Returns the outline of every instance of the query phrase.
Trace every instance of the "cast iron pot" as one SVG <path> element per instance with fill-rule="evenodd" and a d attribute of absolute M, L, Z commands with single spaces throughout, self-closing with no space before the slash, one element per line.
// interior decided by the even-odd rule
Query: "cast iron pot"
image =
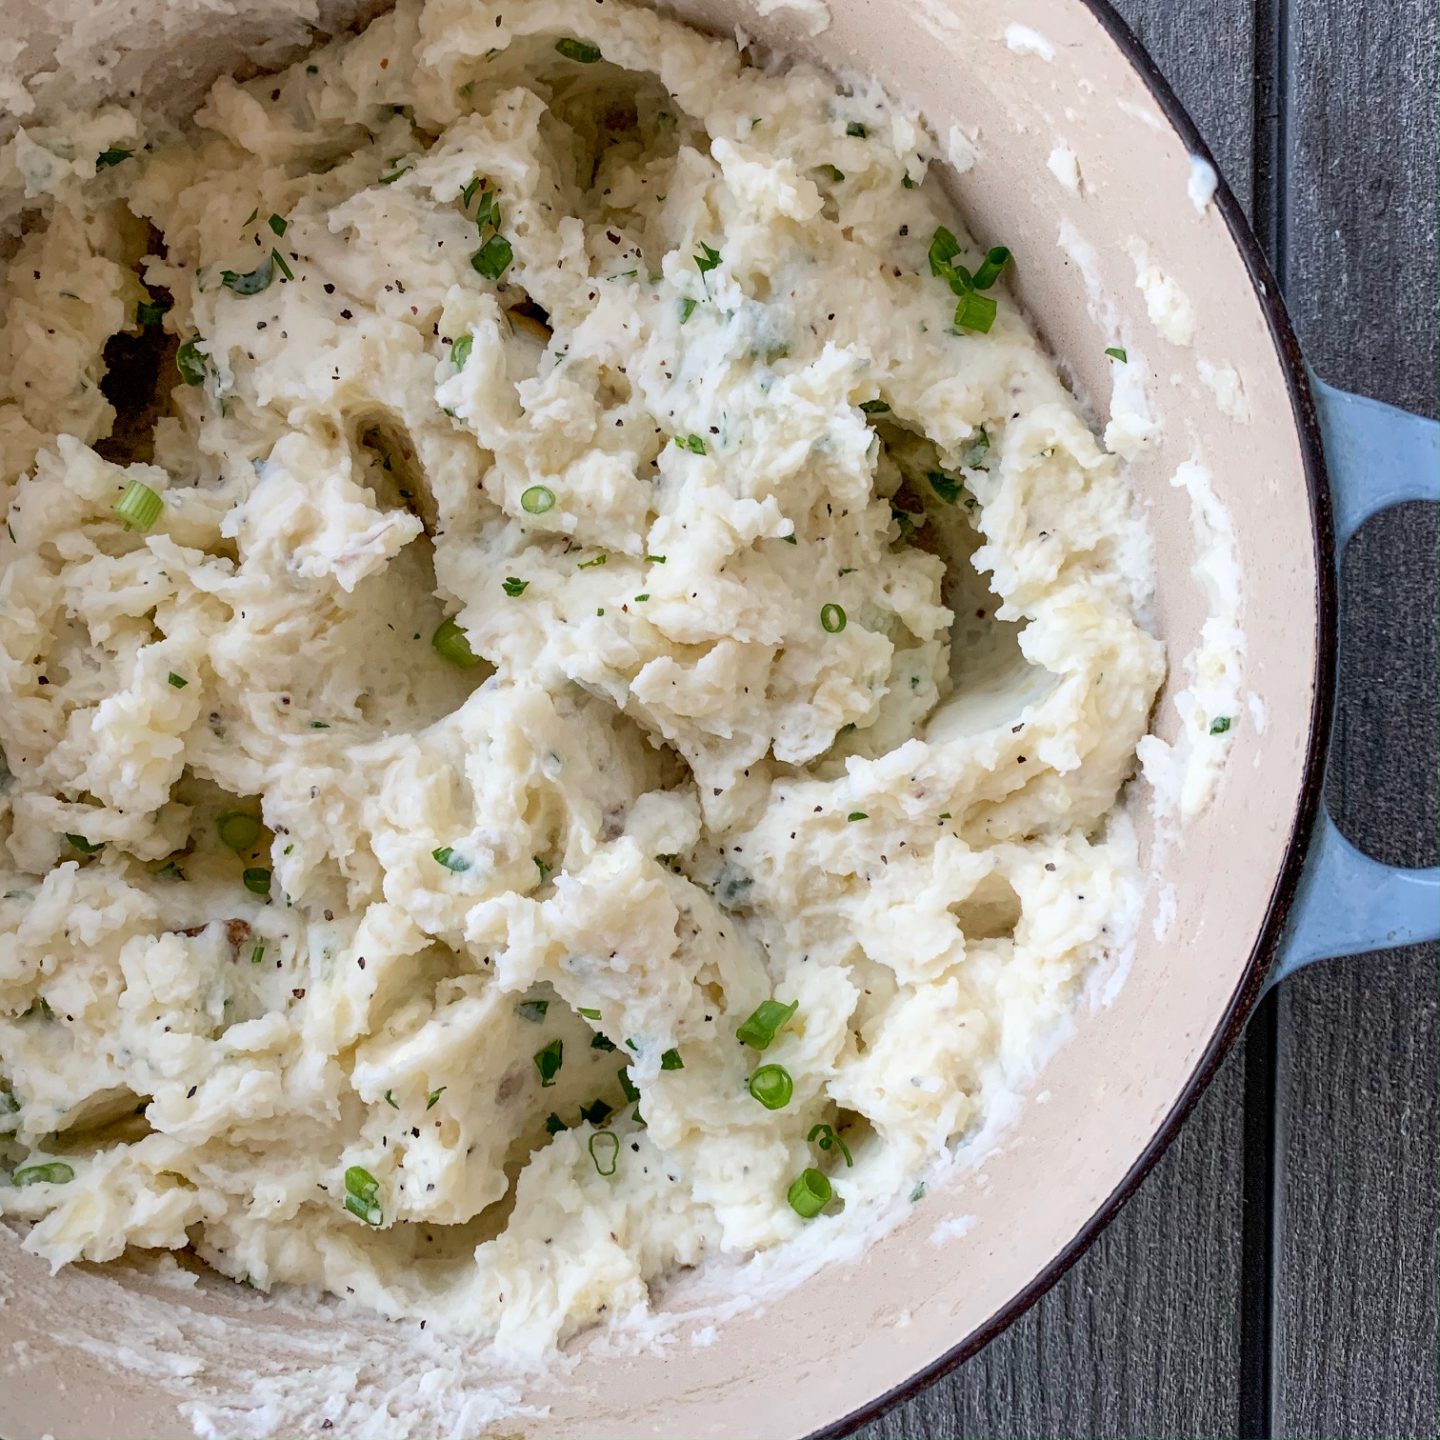
<path fill-rule="evenodd" d="M 1103 0 L 1009 0 L 1000 18 L 990 0 L 830 0 L 831 24 L 811 37 L 800 11 L 780 9 L 764 19 L 742 4 L 676 0 L 675 11 L 715 33 L 746 32 L 841 71 L 866 71 L 923 112 L 945 149 L 979 153 L 956 190 L 976 238 L 1017 249 L 1017 295 L 1079 388 L 1103 415 L 1111 383 L 1106 348 L 1128 334 L 1145 353 L 1161 442 L 1131 469 L 1157 545 L 1155 625 L 1168 647 L 1172 673 L 1155 720 L 1162 738 L 1179 728 L 1173 701 L 1206 614 L 1188 494 L 1169 482 L 1184 460 L 1200 459 L 1235 526 L 1243 599 L 1245 704 L 1215 802 L 1170 845 L 1160 845 L 1144 804 L 1133 805 L 1153 885 L 1133 969 L 1109 1003 L 1087 1009 L 1035 1081 L 1034 1096 L 986 1159 L 933 1189 L 890 1233 L 704 1339 L 627 1357 L 582 1336 L 569 1371 L 521 1386 L 534 1410 L 493 1423 L 460 1392 L 514 1380 L 476 1357 L 461 1381 L 432 1373 L 436 1341 L 324 1306 L 281 1308 L 214 1276 L 187 1290 L 144 1268 L 76 1267 L 56 1276 L 0 1234 L 0 1354 L 25 1346 L 0 1391 L 0 1434 L 22 1440 L 48 1433 L 111 1440 L 191 1434 L 185 1402 L 208 1390 L 229 1399 L 218 1420 L 223 1433 L 255 1434 L 279 1416 L 285 1430 L 356 1436 L 730 1437 L 839 1435 L 975 1352 L 1030 1305 L 1080 1255 L 1162 1152 L 1265 988 L 1308 961 L 1433 938 L 1440 932 L 1440 871 L 1406 872 L 1375 864 L 1343 841 L 1321 803 L 1336 667 L 1335 556 L 1368 515 L 1406 499 L 1440 499 L 1440 428 L 1308 378 L 1269 269 L 1224 183 L 1206 204 L 1205 146 L 1151 62 Z M 208 79 L 265 40 L 300 41 L 305 33 L 283 0 L 249 0 L 239 18 L 179 0 L 127 4 L 117 34 L 99 24 L 91 0 L 9 0 L 0 40 L 28 39 L 20 70 L 124 47 L 110 87 L 167 94 L 182 114 Z M 1192 344 L 1177 347 L 1157 335 L 1136 282 L 1135 241 L 1189 296 L 1196 318 Z M 1219 406 L 1200 363 L 1238 373 L 1246 418 Z M 669 1308 L 701 1307 L 708 1282 L 689 1276 L 669 1291 Z M 1056 147 L 1073 151 L 1081 184 L 1067 189 L 1046 168 Z M 1063 221 L 1094 251 L 1085 265 L 1055 243 Z M 333 0 L 319 7 L 327 27 L 354 18 L 364 2 Z M 314 1400 L 297 1426 L 296 1380 L 309 1372 Z M 1174 912 L 1160 939 L 1151 920 L 1161 904 Z M 970 144 L 945 146 L 957 124 Z"/>

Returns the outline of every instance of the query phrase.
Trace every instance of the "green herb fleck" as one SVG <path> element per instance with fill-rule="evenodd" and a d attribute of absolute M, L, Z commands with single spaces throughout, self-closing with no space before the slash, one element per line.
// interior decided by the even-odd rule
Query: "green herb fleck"
<path fill-rule="evenodd" d="M 1220 735 L 1229 731 L 1232 723 L 1231 717 L 1218 717 L 1212 721 L 1209 730 L 1210 735 Z"/>
<path fill-rule="evenodd" d="M 853 1159 L 848 1148 L 832 1126 L 823 1123 L 813 1126 L 806 1139 L 811 1143 L 818 1143 L 820 1150 L 828 1152 L 833 1149 L 837 1149 L 843 1154 L 847 1167 L 853 1166 Z"/>
<path fill-rule="evenodd" d="M 604 1177 L 609 1177 L 616 1172 L 619 1149 L 619 1141 L 616 1135 L 608 1131 L 593 1134 L 588 1141 L 588 1149 L 597 1172 Z"/>
<path fill-rule="evenodd" d="M 515 1007 L 515 1014 L 520 1018 L 531 1023 L 540 1023 L 544 1021 L 548 1010 L 548 1001 L 542 1000 L 530 1000 L 517 1003 Z"/>
<path fill-rule="evenodd" d="M 209 366 L 208 358 L 198 350 L 195 340 L 189 339 L 182 343 L 176 352 L 176 366 L 185 384 L 189 386 L 199 386 L 204 382 Z"/>
<path fill-rule="evenodd" d="M 528 587 L 529 582 L 514 576 L 509 576 L 502 583 L 502 587 L 507 595 L 512 597 L 520 597 Z"/>
<path fill-rule="evenodd" d="M 272 253 L 264 259 L 260 265 L 250 272 L 239 273 L 226 269 L 221 271 L 221 284 L 240 296 L 251 296 L 264 290 L 271 284 L 275 267 Z"/>
<path fill-rule="evenodd" d="M 472 267 L 484 277 L 498 281 L 512 261 L 513 251 L 510 243 L 504 236 L 494 235 L 481 246 L 471 257 Z"/>
<path fill-rule="evenodd" d="M 442 846 L 432 851 L 432 858 L 443 867 L 454 873 L 462 873 L 471 868 L 471 861 L 448 846 Z"/>
<path fill-rule="evenodd" d="M 597 62 L 603 57 L 600 48 L 594 44 L 569 37 L 564 37 L 556 41 L 554 49 L 563 57 L 582 64 L 592 64 Z"/>
<path fill-rule="evenodd" d="M 100 153 L 95 162 L 97 172 L 118 165 L 133 155 L 133 149 L 125 148 L 111 147 Z"/>
<path fill-rule="evenodd" d="M 1110 357 L 1122 363 L 1128 363 L 1128 355 L 1126 349 L 1118 346 L 1107 347 L 1104 352 L 1106 356 Z"/>
<path fill-rule="evenodd" d="M 549 1088 L 555 1084 L 555 1078 L 563 1065 L 563 1043 L 559 1038 L 550 1042 L 532 1057 L 539 1073 L 542 1088 Z"/>

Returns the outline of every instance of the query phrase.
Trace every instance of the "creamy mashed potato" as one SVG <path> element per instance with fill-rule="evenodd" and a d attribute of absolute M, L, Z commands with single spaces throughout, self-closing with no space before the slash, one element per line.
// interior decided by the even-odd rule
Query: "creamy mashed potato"
<path fill-rule="evenodd" d="M 1160 646 L 1139 626 L 1149 554 L 1126 489 L 1000 280 L 960 323 L 949 279 L 983 264 L 926 169 L 932 143 L 909 115 L 815 71 L 748 67 L 735 47 L 613 0 L 437 0 L 403 7 L 271 77 L 219 84 L 183 135 L 117 107 L 62 130 L 22 130 L 0 156 L 0 185 L 29 198 L 0 300 L 0 840 L 1 1212 L 31 1223 L 25 1244 L 55 1264 L 179 1246 L 251 1285 L 316 1284 L 387 1314 L 448 1322 L 533 1354 L 604 1313 L 633 1311 L 666 1272 L 851 1225 L 907 1192 L 1030 1064 L 1090 970 L 1120 947 L 1136 884 L 1133 854 L 1112 814 L 1163 672 Z M 790 1094 L 773 1110 L 750 1093 L 758 1066 L 782 1067 Z M 931 272 L 938 227 L 958 232 L 958 252 Z M 806 1170 L 825 1208 L 789 1197 Z M 775 1000 L 784 1026 L 744 1023 Z"/>

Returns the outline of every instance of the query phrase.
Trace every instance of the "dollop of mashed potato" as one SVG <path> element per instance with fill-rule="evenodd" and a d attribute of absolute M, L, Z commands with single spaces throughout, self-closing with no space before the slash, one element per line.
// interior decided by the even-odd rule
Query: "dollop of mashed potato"
<path fill-rule="evenodd" d="M 749 67 L 734 46 L 616 2 L 435 0 L 402 8 L 270 77 L 218 83 L 186 134 L 146 127 L 128 109 L 17 135 L 0 158 L 0 184 L 32 196 L 0 299 L 0 746 L 0 1044 L 1 1212 L 32 1223 L 25 1244 L 56 1264 L 176 1246 L 253 1285 L 316 1284 L 386 1314 L 449 1322 L 534 1354 L 600 1315 L 633 1311 L 667 1272 L 860 1223 L 966 1139 L 1121 938 L 1135 862 L 1112 812 L 1162 675 L 1162 649 L 1138 624 L 1149 554 L 1128 493 L 1000 281 L 990 330 L 956 324 L 956 295 L 927 259 L 937 227 L 959 233 L 957 266 L 982 262 L 925 167 L 930 142 L 911 117 L 813 70 Z M 807 1168 L 826 1174 L 834 1198 L 807 1218 L 786 1197 Z M 763 1051 L 736 1033 L 769 1000 L 789 1011 Z M 792 1093 L 772 1111 L 748 1086 L 760 1064 L 783 1067 Z"/>

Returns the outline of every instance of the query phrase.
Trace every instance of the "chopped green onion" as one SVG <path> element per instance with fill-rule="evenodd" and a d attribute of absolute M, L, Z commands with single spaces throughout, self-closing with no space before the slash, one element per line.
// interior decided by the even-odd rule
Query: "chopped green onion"
<path fill-rule="evenodd" d="M 149 531 L 163 511 L 163 502 L 159 494 L 139 480 L 131 480 L 113 508 L 128 530 Z"/>
<path fill-rule="evenodd" d="M 679 436 L 675 437 L 674 443 L 681 448 L 702 456 L 707 453 L 705 441 L 701 436 L 692 433 L 683 437 Z"/>
<path fill-rule="evenodd" d="M 588 1149 L 597 1171 L 602 1177 L 612 1176 L 616 1171 L 619 1149 L 619 1141 L 617 1136 L 609 1131 L 603 1131 L 592 1135 L 588 1142 Z"/>
<path fill-rule="evenodd" d="M 956 504 L 962 489 L 960 482 L 943 472 L 932 471 L 927 474 L 927 480 L 933 491 L 946 503 L 952 505 Z"/>
<path fill-rule="evenodd" d="M 54 1161 L 18 1168 L 12 1175 L 12 1184 L 17 1188 L 39 1183 L 64 1184 L 74 1179 L 74 1170 L 70 1165 L 62 1161 Z"/>
<path fill-rule="evenodd" d="M 847 136 L 858 138 L 868 138 L 868 131 L 865 125 L 856 121 L 847 122 L 846 131 Z"/>
<path fill-rule="evenodd" d="M 120 164 L 134 153 L 133 149 L 112 147 L 106 149 L 98 155 L 95 164 L 97 172 Z"/>
<path fill-rule="evenodd" d="M 868 818 L 867 812 L 854 811 L 849 813 L 847 817 L 847 821 L 854 822 L 864 820 Z"/>
<path fill-rule="evenodd" d="M 570 37 L 563 37 L 555 42 L 555 50 L 564 57 L 581 64 L 592 64 L 597 62 L 603 57 L 599 46 Z"/>
<path fill-rule="evenodd" d="M 271 249 L 271 259 L 274 265 L 280 272 L 285 281 L 294 281 L 294 273 L 282 253 L 276 248 Z"/>
<path fill-rule="evenodd" d="M 596 1098 L 580 1109 L 581 1119 L 598 1128 L 613 1111 L 613 1107 L 601 1098 Z"/>
<path fill-rule="evenodd" d="M 172 302 L 162 297 L 158 300 L 149 300 L 138 302 L 136 310 L 136 322 L 144 328 L 159 325 L 172 307 Z"/>
<path fill-rule="evenodd" d="M 378 183 L 387 186 L 396 182 L 413 167 L 415 162 L 411 156 L 401 155 L 388 159 L 387 164 L 393 167 L 388 173 L 378 177 Z M 409 164 L 403 163 L 409 159 Z"/>
<path fill-rule="evenodd" d="M 928 257 L 931 274 L 953 283 L 956 273 L 952 262 L 960 252 L 960 247 L 955 235 L 942 225 L 936 229 L 929 248 Z"/>
<path fill-rule="evenodd" d="M 521 508 L 531 514 L 542 514 L 550 510 L 556 503 L 554 492 L 545 486 L 538 485 L 527 488 L 521 495 Z"/>
<path fill-rule="evenodd" d="M 837 1147 L 843 1154 L 847 1167 L 854 1165 L 851 1153 L 845 1143 L 830 1124 L 821 1123 L 812 1127 L 806 1139 L 811 1143 L 818 1143 L 820 1149 L 827 1152 Z"/>
<path fill-rule="evenodd" d="M 830 602 L 821 607 L 820 616 L 820 622 L 823 629 L 829 633 L 840 633 L 846 628 L 847 618 L 845 610 L 838 603 Z"/>
<path fill-rule="evenodd" d="M 441 657 L 460 668 L 471 668 L 480 662 L 471 649 L 465 632 L 453 617 L 447 617 L 437 628 L 432 636 L 432 646 Z"/>
<path fill-rule="evenodd" d="M 462 873 L 471 867 L 471 860 L 457 853 L 452 847 L 442 846 L 432 851 L 432 858 L 445 868 L 455 873 Z"/>
<path fill-rule="evenodd" d="M 554 869 L 545 860 L 538 856 L 532 856 L 532 860 L 536 867 L 539 877 L 539 883 L 544 884 Z"/>
<path fill-rule="evenodd" d="M 919 1181 L 914 1187 L 910 1193 L 909 1199 L 911 1203 L 916 1203 L 923 1199 L 926 1193 L 927 1188 L 924 1181 Z"/>
<path fill-rule="evenodd" d="M 262 943 L 255 946 L 252 952 L 250 959 L 250 964 L 259 964 L 263 961 L 266 950 L 266 945 Z"/>
<path fill-rule="evenodd" d="M 798 1009 L 798 1000 L 786 1005 L 774 999 L 767 999 L 736 1029 L 737 1038 L 746 1045 L 762 1052 L 774 1041 L 776 1035 L 789 1021 Z"/>
<path fill-rule="evenodd" d="M 634 596 L 634 601 L 638 603 L 648 602 L 650 595 L 647 593 L 642 593 Z"/>
<path fill-rule="evenodd" d="M 208 371 L 208 358 L 199 351 L 194 338 L 183 342 L 179 347 L 176 354 L 176 366 L 185 384 L 189 386 L 197 386 L 203 383 Z"/>
<path fill-rule="evenodd" d="M 683 1060 L 677 1048 L 671 1048 L 663 1053 L 661 1059 L 661 1070 L 666 1071 L 673 1071 L 685 1068 Z"/>
<path fill-rule="evenodd" d="M 962 296 L 956 308 L 954 322 L 957 327 L 976 331 L 982 333 L 988 333 L 992 326 L 997 312 L 997 305 L 994 299 L 982 295 L 971 293 Z"/>
<path fill-rule="evenodd" d="M 393 1095 L 393 1089 L 387 1089 L 384 1093 L 384 1101 L 392 1108 L 398 1110 L 399 1106 Z"/>
<path fill-rule="evenodd" d="M 825 164 L 817 167 L 821 173 L 833 183 L 837 184 L 843 182 L 846 178 L 844 173 L 832 164 Z"/>
<path fill-rule="evenodd" d="M 288 221 L 277 213 L 272 213 L 268 218 L 267 223 L 269 227 L 276 236 L 283 237 L 288 227 Z"/>
<path fill-rule="evenodd" d="M 601 1018 L 601 1011 L 597 1008 L 592 1008 L 580 1007 L 577 1012 L 581 1016 L 590 1019 L 595 1019 L 597 1020 Z"/>
<path fill-rule="evenodd" d="M 781 1065 L 770 1063 L 758 1068 L 749 1079 L 748 1088 L 750 1095 L 769 1110 L 774 1111 L 785 1107 L 793 1096 L 793 1081 L 788 1072 Z"/>
<path fill-rule="evenodd" d="M 367 1202 L 375 1200 L 379 1191 L 379 1182 L 367 1169 L 354 1164 L 344 1171 L 344 1185 L 347 1193 Z"/>
<path fill-rule="evenodd" d="M 694 257 L 694 262 L 702 275 L 717 268 L 722 262 L 722 254 L 705 243 L 701 242 L 701 254 Z"/>
<path fill-rule="evenodd" d="M 426 1111 L 430 1110 L 437 1104 L 440 1097 L 448 1087 L 442 1086 L 429 1092 L 427 1096 Z"/>
<path fill-rule="evenodd" d="M 698 305 L 698 301 L 690 297 L 686 297 L 681 300 L 679 308 L 680 322 L 682 326 L 690 319 Z"/>
<path fill-rule="evenodd" d="M 1005 246 L 996 246 L 988 251 L 985 259 L 976 270 L 973 277 L 973 286 L 980 291 L 993 287 L 1005 268 L 1012 261 L 1012 252 Z"/>
<path fill-rule="evenodd" d="M 617 1072 L 622 1090 L 628 1103 L 637 1103 L 641 1098 L 639 1089 L 634 1084 L 630 1077 L 628 1068 L 622 1068 Z"/>
<path fill-rule="evenodd" d="M 605 1034 L 597 1032 L 593 1036 L 590 1044 L 590 1048 L 607 1053 L 615 1051 L 616 1046 Z"/>
<path fill-rule="evenodd" d="M 553 1136 L 570 1128 L 555 1112 L 551 1112 L 545 1119 L 544 1128 L 549 1135 Z"/>
<path fill-rule="evenodd" d="M 791 1184 L 787 1193 L 787 1199 L 791 1207 L 803 1218 L 814 1218 L 829 1203 L 833 1195 L 831 1184 L 823 1173 L 813 1168 L 806 1168 Z"/>
<path fill-rule="evenodd" d="M 582 569 L 595 568 L 603 566 L 607 563 L 607 552 L 602 552 L 586 561 L 577 563 L 577 568 Z"/>
<path fill-rule="evenodd" d="M 985 429 L 981 426 L 972 438 L 962 460 L 962 464 L 968 468 L 974 469 L 985 468 L 980 464 L 989 451 L 991 444 L 989 436 Z"/>
<path fill-rule="evenodd" d="M 85 854 L 95 854 L 103 850 L 105 842 L 93 843 L 81 835 L 66 832 L 65 838 L 73 848 Z"/>
<path fill-rule="evenodd" d="M 548 1000 L 530 1000 L 518 1003 L 515 1007 L 515 1012 L 518 1017 L 532 1023 L 540 1023 L 545 1019 L 548 1009 Z"/>
<path fill-rule="evenodd" d="M 259 839 L 263 828 L 261 823 L 255 816 L 242 812 L 228 812 L 217 819 L 217 833 L 222 843 L 232 850 L 239 852 L 251 849 Z"/>
<path fill-rule="evenodd" d="M 175 672 L 169 672 L 167 679 L 167 683 L 172 687 L 178 689 L 182 689 L 187 687 L 188 683 L 186 679 Z"/>
<path fill-rule="evenodd" d="M 790 534 L 780 537 L 784 542 L 793 545 L 798 545 L 798 536 L 792 531 Z"/>
<path fill-rule="evenodd" d="M 1122 363 L 1128 363 L 1128 353 L 1123 347 L 1115 346 L 1105 348 L 1104 354 Z"/>
<path fill-rule="evenodd" d="M 647 563 L 657 563 L 662 564 L 667 563 L 667 559 L 666 555 L 648 554 L 644 558 Z"/>
<path fill-rule="evenodd" d="M 258 206 L 255 206 L 242 223 L 242 229 L 247 227 L 258 218 Z"/>
<path fill-rule="evenodd" d="M 915 189 L 918 183 L 907 173 L 902 175 L 901 183 L 903 188 L 908 189 Z"/>
<path fill-rule="evenodd" d="M 457 338 L 452 344 L 450 351 L 450 361 L 458 369 L 463 368 L 467 362 L 473 347 L 473 334 L 467 333 Z"/>
<path fill-rule="evenodd" d="M 238 273 L 227 269 L 221 271 L 221 284 L 240 296 L 249 296 L 260 292 L 267 288 L 273 280 L 274 265 L 273 254 L 265 258 L 260 265 L 250 272 Z"/>
<path fill-rule="evenodd" d="M 509 576 L 502 583 L 502 587 L 507 595 L 513 598 L 521 596 L 528 587 L 529 581 L 517 577 Z"/>
<path fill-rule="evenodd" d="M 186 878 L 184 872 L 174 860 L 169 860 L 154 873 L 159 877 L 174 882 L 183 882 Z"/>
<path fill-rule="evenodd" d="M 1218 717 L 1212 721 L 1208 731 L 1212 735 L 1220 735 L 1229 731 L 1232 722 L 1230 717 Z"/>
<path fill-rule="evenodd" d="M 272 873 L 270 869 L 261 867 L 254 867 L 243 870 L 242 881 L 246 889 L 257 895 L 269 897 L 271 887 Z"/>
<path fill-rule="evenodd" d="M 563 1059 L 563 1042 L 559 1039 L 554 1039 L 534 1055 L 533 1059 L 540 1076 L 542 1088 L 548 1088 L 554 1085 L 556 1076 L 562 1067 Z"/>
<path fill-rule="evenodd" d="M 368 1202 L 353 1194 L 347 1194 L 344 1199 L 344 1208 L 370 1227 L 377 1227 L 383 1222 L 383 1211 L 378 1203 Z"/>
<path fill-rule="evenodd" d="M 494 235 L 481 246 L 471 257 L 472 267 L 484 277 L 498 281 L 510 264 L 513 257 L 513 250 L 509 241 L 500 235 Z"/>
<path fill-rule="evenodd" d="M 866 415 L 874 415 L 890 413 L 891 408 L 888 403 L 880 399 L 860 403 L 860 408 Z"/>

